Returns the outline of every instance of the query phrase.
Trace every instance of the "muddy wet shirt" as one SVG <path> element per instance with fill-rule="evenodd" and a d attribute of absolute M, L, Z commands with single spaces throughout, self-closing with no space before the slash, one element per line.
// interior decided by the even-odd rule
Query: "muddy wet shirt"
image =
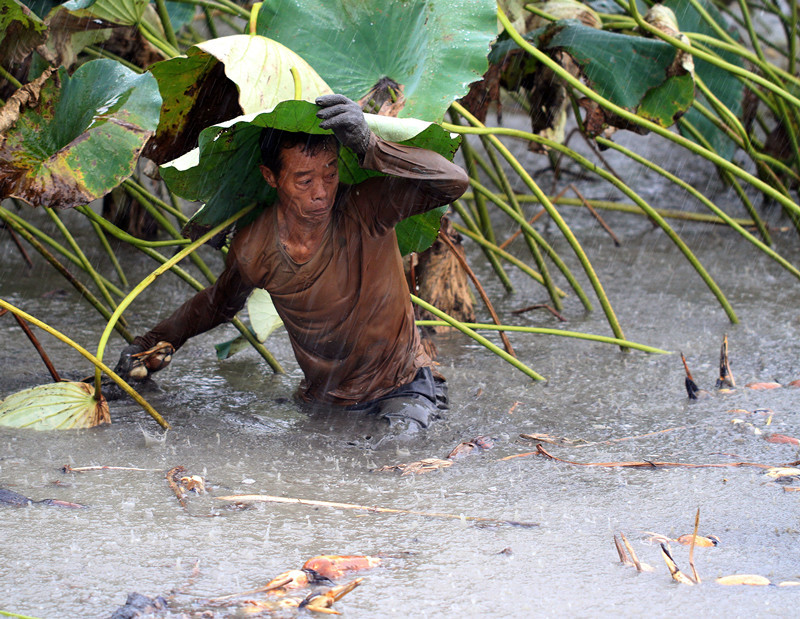
<path fill-rule="evenodd" d="M 390 175 L 373 177 L 357 185 L 339 187 L 330 222 L 319 250 L 305 263 L 296 263 L 283 248 L 278 235 L 277 208 L 267 208 L 257 220 L 236 234 L 229 252 L 226 268 L 215 284 L 186 302 L 173 315 L 135 342 L 149 348 L 160 341 L 169 341 L 178 349 L 187 339 L 234 317 L 254 287 L 267 289 L 285 326 L 298 362 L 305 375 L 298 394 L 303 398 L 344 406 L 373 400 L 412 380 L 418 369 L 432 363 L 421 348 L 394 227 L 402 219 L 453 201 L 464 192 L 469 182 L 464 170 L 431 151 L 386 142 L 374 137 L 361 167 Z"/>

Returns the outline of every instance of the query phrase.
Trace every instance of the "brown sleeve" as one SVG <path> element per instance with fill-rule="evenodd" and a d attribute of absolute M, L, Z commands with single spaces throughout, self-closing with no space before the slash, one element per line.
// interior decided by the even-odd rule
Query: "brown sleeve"
<path fill-rule="evenodd" d="M 190 338 L 231 320 L 243 306 L 253 287 L 244 281 L 239 271 L 233 250 L 228 255 L 227 266 L 214 284 L 199 292 L 183 304 L 170 316 L 144 335 L 134 339 L 133 343 L 148 349 L 163 341 L 171 343 L 177 350 Z"/>
<path fill-rule="evenodd" d="M 387 142 L 373 135 L 362 165 L 366 169 L 375 170 L 389 176 L 369 178 L 354 189 L 358 192 L 367 194 L 366 198 L 356 201 L 370 211 L 361 214 L 368 219 L 373 217 L 379 233 L 391 228 L 403 219 L 449 203 L 458 198 L 465 192 L 469 184 L 469 178 L 464 170 L 444 157 L 430 150 Z"/>

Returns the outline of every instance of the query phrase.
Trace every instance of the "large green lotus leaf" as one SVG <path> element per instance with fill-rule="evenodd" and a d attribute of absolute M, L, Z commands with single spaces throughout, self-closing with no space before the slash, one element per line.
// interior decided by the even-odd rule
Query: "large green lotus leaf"
<path fill-rule="evenodd" d="M 16 0 L 0 0 L 0 64 L 8 68 L 23 61 L 36 47 L 44 42 L 47 38 L 46 25 L 27 7 Z"/>
<path fill-rule="evenodd" d="M 271 111 L 247 115 L 207 128 L 200 133 L 199 147 L 180 158 L 161 167 L 161 175 L 171 190 L 186 199 L 204 202 L 204 206 L 191 218 L 192 226 L 212 227 L 248 205 L 256 202 L 264 208 L 274 201 L 275 193 L 264 180 L 258 167 L 260 163 L 259 136 L 263 127 L 325 135 L 332 132 L 320 128 L 316 113 L 319 107 L 309 102 L 293 100 L 280 103 Z M 375 133 L 385 139 L 433 150 L 452 160 L 461 139 L 450 134 L 437 125 L 415 119 L 402 119 L 366 114 L 367 122 Z M 398 237 L 405 251 L 420 251 L 435 240 L 440 214 L 432 211 L 406 220 L 397 227 Z M 339 169 L 341 182 L 355 184 L 380 173 L 360 168 L 355 154 L 343 147 L 340 151 Z M 420 242 L 406 241 L 406 230 L 424 239 Z M 435 221 L 435 229 L 431 236 L 431 221 Z"/>
<path fill-rule="evenodd" d="M 495 0 L 282 0 L 265 1 L 258 15 L 257 32 L 279 41 L 305 58 L 335 91 L 356 100 L 361 99 L 385 77 L 403 86 L 405 104 L 398 116 L 439 121 L 453 100 L 465 95 L 471 82 L 481 78 L 488 68 L 486 57 L 490 43 L 497 34 L 496 5 Z"/>
<path fill-rule="evenodd" d="M 741 118 L 744 93 L 744 86 L 734 75 L 703 60 L 694 58 L 695 72 L 703 81 L 719 100 L 723 102 L 737 117 Z M 698 131 L 723 158 L 730 159 L 736 150 L 735 143 L 693 107 L 687 113 L 684 118 L 694 126 Z M 673 10 L 681 31 L 699 33 L 711 36 L 717 36 L 711 28 L 688 0 L 666 0 L 663 4 Z M 699 3 L 720 26 L 735 38 L 739 38 L 736 31 L 716 8 L 706 0 L 699 0 Z M 722 59 L 733 65 L 742 66 L 741 58 L 725 50 L 713 49 Z M 701 93 L 697 93 L 697 100 L 708 108 L 712 107 Z M 694 139 L 690 134 L 686 134 L 690 139 Z"/>
<path fill-rule="evenodd" d="M 103 59 L 89 62 L 78 68 L 71 77 L 63 67 L 59 71 L 60 89 L 53 76 L 43 85 L 38 106 L 23 111 L 15 126 L 8 130 L 0 147 L 0 198 L 18 197 L 34 205 L 67 208 L 84 204 L 104 195 L 133 173 L 139 153 L 155 129 L 161 102 L 155 80 L 150 74 L 137 74 L 115 61 Z"/>
<path fill-rule="evenodd" d="M 109 407 L 105 399 L 102 395 L 99 401 L 94 398 L 94 388 L 91 384 L 72 382 L 59 382 L 35 387 L 10 395 L 0 403 L 0 426 L 38 430 L 49 430 L 87 428 L 110 423 Z"/>
<path fill-rule="evenodd" d="M 295 87 L 291 69 L 297 70 L 301 87 L 301 98 L 308 101 L 332 91 L 304 59 L 280 43 L 261 36 L 233 35 L 207 41 L 189 48 L 186 56 L 163 61 L 152 66 L 151 71 L 158 81 L 163 101 L 159 125 L 155 136 L 145 151 L 146 156 L 160 163 L 179 157 L 196 146 L 200 131 L 209 126 L 238 116 L 272 108 L 280 101 L 294 98 Z"/>
<path fill-rule="evenodd" d="M 78 17 L 90 17 L 99 19 L 112 24 L 132 26 L 138 24 L 150 0 L 97 0 L 91 3 L 84 0 L 72 0 L 62 5 Z"/>
<path fill-rule="evenodd" d="M 602 96 L 631 111 L 636 111 L 649 92 L 674 78 L 668 78 L 666 74 L 675 59 L 676 49 L 663 41 L 609 32 L 588 27 L 576 21 L 567 20 L 554 23 L 551 29 L 552 36 L 543 35 L 542 40 L 546 40 L 546 49 L 563 49 L 573 57 L 594 89 Z M 674 95 L 661 103 L 672 111 L 662 109 L 648 115 L 653 119 L 668 118 L 671 125 L 673 116 L 687 110 L 693 99 L 693 81 L 689 79 L 676 82 L 667 88 Z"/>

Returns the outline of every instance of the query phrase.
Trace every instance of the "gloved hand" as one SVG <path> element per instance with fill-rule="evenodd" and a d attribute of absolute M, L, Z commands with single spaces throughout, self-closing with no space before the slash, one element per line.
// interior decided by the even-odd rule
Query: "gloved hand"
<path fill-rule="evenodd" d="M 319 97 L 314 102 L 322 108 L 317 112 L 316 116 L 324 121 L 320 124 L 320 128 L 332 130 L 339 141 L 361 158 L 366 152 L 369 145 L 371 132 L 365 120 L 363 112 L 358 104 L 341 94 L 332 94 Z"/>
<path fill-rule="evenodd" d="M 125 347 L 121 352 L 120 358 L 114 371 L 126 380 L 145 381 L 151 373 L 159 371 L 169 365 L 175 348 L 168 342 L 160 341 L 150 350 L 144 350 L 141 346 L 134 344 Z"/>
<path fill-rule="evenodd" d="M 142 353 L 145 349 L 141 346 L 132 344 L 122 349 L 118 362 L 113 371 L 126 380 L 144 381 L 148 375 L 147 369 L 141 361 L 132 355 Z"/>

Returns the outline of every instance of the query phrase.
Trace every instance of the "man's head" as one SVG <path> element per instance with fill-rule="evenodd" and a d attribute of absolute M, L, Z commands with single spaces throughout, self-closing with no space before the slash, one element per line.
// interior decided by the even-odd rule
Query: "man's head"
<path fill-rule="evenodd" d="M 262 164 L 260 168 L 266 182 L 278 191 L 278 203 L 284 212 L 296 218 L 315 223 L 324 221 L 330 214 L 339 184 L 338 169 L 338 140 L 332 135 L 318 135 L 265 129 L 261 135 Z"/>
<path fill-rule="evenodd" d="M 333 134 L 310 134 L 302 132 L 293 132 L 268 128 L 263 128 L 260 137 L 261 164 L 272 170 L 275 175 L 279 174 L 284 164 L 280 154 L 284 150 L 299 147 L 301 152 L 313 156 L 324 150 L 332 151 L 338 154 L 339 142 Z"/>

